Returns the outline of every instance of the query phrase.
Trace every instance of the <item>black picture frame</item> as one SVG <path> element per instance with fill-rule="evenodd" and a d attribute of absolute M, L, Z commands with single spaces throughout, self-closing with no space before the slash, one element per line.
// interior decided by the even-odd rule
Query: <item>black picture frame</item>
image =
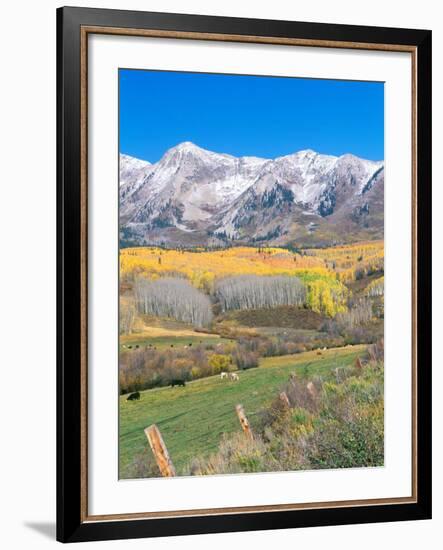
<path fill-rule="evenodd" d="M 221 17 L 84 8 L 65 7 L 57 9 L 57 333 L 57 540 L 67 542 L 224 532 L 427 519 L 431 516 L 431 30 L 421 30 Z M 416 243 L 415 251 L 417 308 L 415 323 L 417 368 L 415 384 L 416 396 L 416 482 L 417 490 L 415 502 L 407 502 L 239 513 L 226 513 L 177 517 L 156 517 L 145 519 L 87 520 L 82 513 L 82 480 L 85 476 L 81 466 L 86 452 L 82 435 L 82 428 L 86 381 L 80 367 L 86 343 L 82 315 L 82 286 L 85 268 L 82 252 L 82 213 L 86 199 L 81 190 L 82 129 L 81 108 L 81 27 L 98 27 L 262 37 L 281 39 L 316 40 L 331 42 L 409 46 L 416 52 Z"/>

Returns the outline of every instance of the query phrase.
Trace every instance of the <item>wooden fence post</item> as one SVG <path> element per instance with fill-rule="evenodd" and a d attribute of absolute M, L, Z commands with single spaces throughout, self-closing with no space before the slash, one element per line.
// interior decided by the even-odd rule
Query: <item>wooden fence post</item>
<path fill-rule="evenodd" d="M 315 400 L 317 396 L 317 391 L 312 381 L 310 381 L 307 385 L 306 387 L 311 397 L 311 398 Z"/>
<path fill-rule="evenodd" d="M 252 439 L 253 439 L 253 435 L 251 430 L 250 427 L 249 422 L 246 416 L 242 405 L 239 403 L 236 407 L 236 412 L 243 430 L 248 437 Z"/>
<path fill-rule="evenodd" d="M 155 458 L 161 474 L 164 477 L 171 477 L 176 476 L 176 472 L 160 432 L 157 426 L 154 424 L 145 429 L 144 431 L 149 443 Z"/>
<path fill-rule="evenodd" d="M 285 408 L 290 408 L 290 403 L 287 395 L 286 392 L 283 391 L 279 394 L 279 398 Z"/>

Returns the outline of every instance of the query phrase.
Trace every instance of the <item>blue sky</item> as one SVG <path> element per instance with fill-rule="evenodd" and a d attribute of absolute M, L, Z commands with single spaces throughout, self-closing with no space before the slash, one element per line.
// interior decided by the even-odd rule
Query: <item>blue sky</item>
<path fill-rule="evenodd" d="M 184 141 L 190 141 L 206 149 L 238 156 L 250 155 L 273 158 L 304 149 L 312 149 L 320 153 L 338 155 L 349 153 L 372 160 L 382 160 L 384 156 L 384 83 L 250 76 L 246 76 L 119 69 L 120 101 L 120 152 L 153 162 L 158 161 L 167 149 Z"/>

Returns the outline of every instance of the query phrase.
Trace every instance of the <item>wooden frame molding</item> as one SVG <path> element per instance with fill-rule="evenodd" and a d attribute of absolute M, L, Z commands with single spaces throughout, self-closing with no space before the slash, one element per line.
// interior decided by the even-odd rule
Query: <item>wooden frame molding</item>
<path fill-rule="evenodd" d="M 58 456 L 58 539 L 66 541 L 192 533 L 347 523 L 430 517 L 430 434 L 424 433 L 430 426 L 430 373 L 420 371 L 418 363 L 430 358 L 430 304 L 418 306 L 430 297 L 430 192 L 430 32 L 395 29 L 372 29 L 365 27 L 279 22 L 267 22 L 268 36 L 252 32 L 265 28 L 262 21 L 223 18 L 68 8 L 61 8 L 58 12 L 58 248 L 59 253 L 58 322 L 58 433 L 59 437 Z M 209 41 L 238 42 L 310 47 L 405 52 L 410 54 L 412 81 L 412 290 L 412 493 L 410 497 L 277 505 L 94 515 L 88 513 L 88 163 L 88 36 L 95 34 Z M 77 308 L 79 327 L 71 346 L 66 346 L 68 311 Z M 67 430 L 76 417 L 80 423 L 74 443 L 67 443 Z M 79 472 L 78 480 L 69 485 L 66 476 L 69 467 Z M 68 448 L 79 451 L 78 458 L 69 463 Z M 76 346 L 78 350 L 70 366 L 66 354 Z M 75 395 L 69 402 L 67 386 L 72 381 Z M 70 217 L 75 221 L 70 234 L 66 229 Z M 67 87 L 78 82 L 78 91 L 69 92 Z M 68 306 L 70 288 L 77 290 Z M 78 269 L 78 276 L 66 273 L 73 267 Z M 392 35 L 392 44 L 379 39 Z M 70 417 L 66 410 L 74 405 L 74 414 Z M 228 529 L 223 527 L 223 517 L 229 519 Z M 77 375 L 68 373 L 67 368 L 77 369 Z M 68 77 L 70 59 L 75 65 Z M 73 132 L 78 137 L 77 146 L 72 141 Z M 80 493 L 74 500 L 75 486 Z M 130 21 L 141 25 L 133 28 Z M 342 40 L 333 37 L 344 35 Z M 200 31 L 205 26 L 209 32 Z M 295 514 L 302 518 L 297 522 Z"/>

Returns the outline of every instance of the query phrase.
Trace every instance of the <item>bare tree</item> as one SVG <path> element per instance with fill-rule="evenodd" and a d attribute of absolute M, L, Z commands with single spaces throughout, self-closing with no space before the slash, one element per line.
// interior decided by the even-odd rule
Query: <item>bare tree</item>
<path fill-rule="evenodd" d="M 186 280 L 181 278 L 161 278 L 157 280 L 152 280 L 144 278 L 138 278 L 135 282 L 135 295 L 138 311 L 143 314 L 174 318 L 180 321 L 192 324 L 198 327 L 208 326 L 212 319 L 211 303 L 209 297 L 196 289 Z"/>
<path fill-rule="evenodd" d="M 384 294 L 384 277 L 375 280 L 367 287 L 366 292 L 367 296 L 372 297 L 376 297 L 383 296 Z"/>
<path fill-rule="evenodd" d="M 372 303 L 370 299 L 366 298 L 361 298 L 346 312 L 337 314 L 335 319 L 340 329 L 347 330 L 366 324 L 371 320 L 373 316 Z"/>
<path fill-rule="evenodd" d="M 119 318 L 120 326 L 120 334 L 131 334 L 135 318 L 136 311 L 134 305 L 126 301 L 121 300 L 120 305 L 120 314 Z"/>
<path fill-rule="evenodd" d="M 232 309 L 249 309 L 270 308 L 282 305 L 292 305 L 301 306 L 305 303 L 306 297 L 306 290 L 304 285 L 297 277 L 289 276 L 267 276 L 243 275 L 222 279 L 216 285 L 215 294 L 220 303 L 222 310 L 224 311 Z"/>

